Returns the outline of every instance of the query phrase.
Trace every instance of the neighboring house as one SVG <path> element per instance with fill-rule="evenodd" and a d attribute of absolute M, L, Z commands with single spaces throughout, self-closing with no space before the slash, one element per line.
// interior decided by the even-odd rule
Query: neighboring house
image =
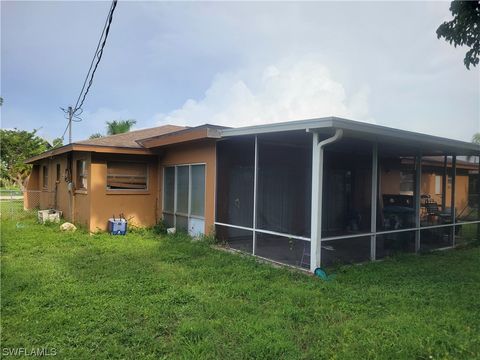
<path fill-rule="evenodd" d="M 232 248 L 281 263 L 310 269 L 340 263 L 379 259 L 399 251 L 413 252 L 455 246 L 462 226 L 473 226 L 480 233 L 480 204 L 479 145 L 331 117 L 232 129 L 209 125 L 190 128 L 183 128 L 170 125 L 71 144 L 45 153 L 29 160 L 34 166 L 28 185 L 28 190 L 41 190 L 41 197 L 37 203 L 31 195 L 25 196 L 25 207 L 56 208 L 63 211 L 65 218 L 85 225 L 90 231 L 105 230 L 108 218 L 123 212 L 133 225 L 150 226 L 161 218 L 169 225 L 196 235 L 213 231 Z"/>

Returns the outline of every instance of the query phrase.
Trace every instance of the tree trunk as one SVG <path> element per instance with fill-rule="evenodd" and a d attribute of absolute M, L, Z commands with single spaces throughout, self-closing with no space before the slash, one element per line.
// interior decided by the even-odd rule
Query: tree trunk
<path fill-rule="evenodd" d="M 22 178 L 22 175 L 18 174 L 13 180 L 15 184 L 19 187 L 22 192 L 24 192 L 26 188 L 26 184 L 28 180 L 28 176 L 24 178 Z"/>

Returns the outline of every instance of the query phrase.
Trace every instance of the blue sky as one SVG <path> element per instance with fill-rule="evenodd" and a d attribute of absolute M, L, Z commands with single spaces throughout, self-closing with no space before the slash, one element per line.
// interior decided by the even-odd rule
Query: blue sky
<path fill-rule="evenodd" d="M 119 1 L 107 46 L 92 88 L 84 106 L 83 121 L 74 125 L 74 140 L 86 138 L 94 132 L 104 132 L 105 121 L 130 118 L 137 119 L 137 129 L 169 123 L 184 125 L 211 123 L 239 126 L 333 115 L 468 141 L 474 132 L 480 131 L 480 73 L 478 68 L 468 71 L 463 64 L 464 48 L 455 48 L 436 38 L 435 30 L 441 22 L 450 18 L 449 2 L 242 2 L 131 2 Z M 1 116 L 3 128 L 40 129 L 40 134 L 50 140 L 62 134 L 67 122 L 59 108 L 71 105 L 78 95 L 109 7 L 110 2 L 1 2 L 1 94 L 4 98 Z"/>

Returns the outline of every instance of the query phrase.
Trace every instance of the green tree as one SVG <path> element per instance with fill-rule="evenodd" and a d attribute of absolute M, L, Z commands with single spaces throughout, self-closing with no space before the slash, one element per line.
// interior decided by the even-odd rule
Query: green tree
<path fill-rule="evenodd" d="M 112 135 L 124 133 L 129 132 L 132 126 L 136 124 L 136 120 L 130 119 L 126 120 L 115 120 L 110 122 L 106 121 L 107 127 L 107 133 L 108 135 Z"/>
<path fill-rule="evenodd" d="M 89 139 L 95 139 L 103 137 L 104 136 L 100 133 L 98 132 L 96 133 L 95 133 L 91 135 L 90 135 Z"/>
<path fill-rule="evenodd" d="M 451 2 L 450 8 L 453 18 L 451 21 L 445 22 L 439 26 L 436 32 L 438 39 L 442 37 L 451 44 L 453 43 L 455 47 L 460 46 L 467 46 L 469 49 L 466 54 L 464 59 L 464 63 L 468 70 L 470 69 L 470 65 L 476 66 L 479 62 L 480 52 L 480 1 L 461 1 L 455 0 Z"/>
<path fill-rule="evenodd" d="M 4 105 L 3 104 L 3 97 L 0 97 L 0 106 Z"/>
<path fill-rule="evenodd" d="M 53 139 L 52 143 L 52 147 L 55 148 L 63 146 L 63 139 L 61 138 L 57 138 Z"/>
<path fill-rule="evenodd" d="M 0 142 L 1 146 L 0 159 L 0 177 L 3 184 L 16 184 L 23 190 L 25 186 L 25 181 L 30 173 L 31 169 L 31 165 L 25 164 L 25 160 L 41 153 L 52 147 L 47 141 L 36 135 L 37 130 L 29 131 L 20 130 L 16 129 L 12 130 L 8 130 L 0 129 Z"/>
<path fill-rule="evenodd" d="M 475 133 L 477 134 L 474 134 L 472 138 L 472 142 L 476 144 L 480 144 L 480 133 Z"/>

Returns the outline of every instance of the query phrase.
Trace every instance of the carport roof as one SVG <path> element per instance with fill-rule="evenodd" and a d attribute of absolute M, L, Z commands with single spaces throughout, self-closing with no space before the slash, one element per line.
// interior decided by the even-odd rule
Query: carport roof
<path fill-rule="evenodd" d="M 326 134 L 332 134 L 334 129 L 343 129 L 345 137 L 358 138 L 374 142 L 382 143 L 394 147 L 396 146 L 413 148 L 425 154 L 434 155 L 480 155 L 480 145 L 472 143 L 403 130 L 372 124 L 336 117 L 320 118 L 252 126 L 230 129 L 221 130 L 221 137 L 227 137 L 249 135 L 300 130 L 305 130 L 311 132 L 316 132 Z"/>

